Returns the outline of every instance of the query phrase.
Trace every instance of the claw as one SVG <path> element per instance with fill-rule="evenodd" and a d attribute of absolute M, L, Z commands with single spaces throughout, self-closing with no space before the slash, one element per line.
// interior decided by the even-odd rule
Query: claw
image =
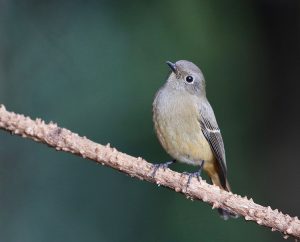
<path fill-rule="evenodd" d="M 198 171 L 193 173 L 183 172 L 184 175 L 188 175 L 188 180 L 186 185 L 186 189 L 187 189 L 190 183 L 192 178 L 194 177 L 197 178 L 197 179 L 200 183 L 201 173 L 203 168 L 204 162 L 203 160 L 200 165 L 200 167 Z"/>
<path fill-rule="evenodd" d="M 171 160 L 173 161 L 169 161 L 164 163 L 158 164 L 154 164 L 153 167 L 153 171 L 151 175 L 152 178 L 154 178 L 156 173 L 158 169 L 163 168 L 165 170 L 167 168 L 169 168 L 167 167 L 175 162 L 175 160 Z"/>
<path fill-rule="evenodd" d="M 197 179 L 200 183 L 200 179 L 201 175 L 199 171 L 192 173 L 188 173 L 188 180 L 186 186 L 187 188 L 189 186 L 190 182 L 193 177 L 197 178 Z"/>

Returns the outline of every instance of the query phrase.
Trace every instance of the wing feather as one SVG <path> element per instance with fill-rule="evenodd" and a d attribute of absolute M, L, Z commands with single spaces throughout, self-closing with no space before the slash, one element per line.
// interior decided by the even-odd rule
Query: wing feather
<path fill-rule="evenodd" d="M 226 181 L 227 171 L 224 145 L 221 133 L 219 128 L 213 111 L 210 105 L 207 100 L 207 102 L 202 105 L 201 104 L 200 115 L 200 120 L 199 120 L 203 134 L 209 143 L 214 154 L 218 162 L 218 164 L 221 169 L 221 183 L 226 186 Z"/>

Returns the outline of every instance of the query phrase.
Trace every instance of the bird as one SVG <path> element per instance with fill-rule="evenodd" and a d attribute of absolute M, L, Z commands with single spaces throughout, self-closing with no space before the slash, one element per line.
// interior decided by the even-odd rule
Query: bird
<path fill-rule="evenodd" d="M 193 173 L 189 173 L 187 188 L 193 176 L 200 180 L 201 172 L 203 169 L 210 178 L 213 184 L 226 191 L 231 191 L 227 177 L 227 169 L 224 145 L 220 129 L 216 120 L 214 112 L 206 96 L 206 83 L 202 72 L 198 66 L 191 62 L 186 60 L 180 60 L 174 63 L 166 61 L 171 70 L 169 76 L 164 84 L 156 93 L 153 103 L 153 116 L 154 128 L 159 141 L 162 146 L 165 150 L 173 159 L 173 160 L 160 164 L 155 164 L 152 175 L 155 176 L 156 171 L 160 168 L 166 169 L 170 165 L 176 161 L 196 166 L 199 166 L 199 170 Z M 219 208 L 218 211 L 221 217 L 225 220 L 231 217 L 236 218 L 238 215 L 224 209 Z"/>

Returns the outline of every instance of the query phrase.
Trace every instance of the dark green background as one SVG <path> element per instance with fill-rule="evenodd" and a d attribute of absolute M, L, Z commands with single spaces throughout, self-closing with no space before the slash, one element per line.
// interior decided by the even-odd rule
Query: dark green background
<path fill-rule="evenodd" d="M 208 97 L 215 111 L 224 138 L 231 185 L 234 192 L 253 198 L 256 202 L 276 208 L 295 216 L 300 214 L 300 164 L 299 160 L 300 20 L 299 1 L 241 1 L 179 0 L 159 1 L 56 1 L 29 0 L 17 1 L 1 0 L 0 5 L 0 101 L 10 110 L 49 121 L 53 120 L 60 125 L 102 144 L 109 142 L 118 149 L 129 154 L 142 157 L 156 163 L 170 159 L 160 146 L 153 131 L 151 105 L 155 92 L 164 82 L 169 70 L 165 64 L 166 60 L 188 59 L 199 65 L 206 76 Z M 146 182 L 135 180 L 107 167 L 98 166 L 94 163 L 0 131 L 0 242 L 44 242 L 155 241 L 282 241 L 282 236 L 278 233 L 241 219 L 224 222 L 206 203 L 188 201 L 184 196 Z M 174 170 L 191 170 L 186 165 L 173 165 Z"/>

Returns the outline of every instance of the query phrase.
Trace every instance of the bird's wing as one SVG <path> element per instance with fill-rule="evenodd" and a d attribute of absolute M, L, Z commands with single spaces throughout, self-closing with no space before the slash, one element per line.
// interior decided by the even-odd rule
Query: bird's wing
<path fill-rule="evenodd" d="M 227 171 L 224 145 L 220 130 L 217 123 L 213 110 L 210 105 L 208 101 L 201 105 L 200 112 L 200 120 L 199 120 L 203 134 L 209 143 L 214 154 L 218 162 L 222 174 L 221 178 L 221 182 L 222 184 L 226 184 L 226 179 Z"/>

